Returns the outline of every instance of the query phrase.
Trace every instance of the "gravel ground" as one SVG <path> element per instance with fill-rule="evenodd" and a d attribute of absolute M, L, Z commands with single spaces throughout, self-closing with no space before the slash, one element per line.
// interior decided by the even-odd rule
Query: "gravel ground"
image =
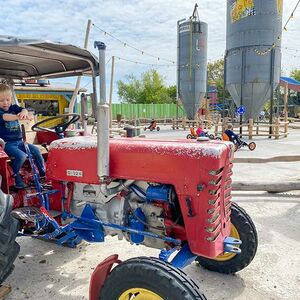
<path fill-rule="evenodd" d="M 249 266 L 235 275 L 223 275 L 205 270 L 194 263 L 185 269 L 186 273 L 195 280 L 208 299 L 299 299 L 300 275 L 299 271 L 300 229 L 300 194 L 298 190 L 283 194 L 270 194 L 262 192 L 233 192 L 233 200 L 238 202 L 251 216 L 257 228 L 259 240 L 259 247 L 255 258 Z M 47 299 L 88 299 L 89 278 L 97 264 L 113 253 L 118 253 L 121 260 L 143 255 L 157 256 L 158 250 L 147 248 L 143 246 L 132 246 L 125 241 L 118 241 L 117 238 L 108 237 L 105 243 L 99 244 L 82 243 L 76 250 L 57 246 L 55 244 L 34 239 L 22 237 L 17 239 L 21 246 L 21 250 L 15 264 L 16 269 L 6 282 L 12 286 L 12 292 L 4 299 L 30 299 L 34 300 Z M 234 168 L 234 180 L 260 180 L 276 182 L 299 178 L 300 162 L 292 163 L 273 163 L 252 165 L 246 164 L 236 164 Z M 264 139 L 257 142 L 258 146 L 257 152 L 243 151 L 236 153 L 241 157 L 246 157 L 250 155 L 261 157 L 286 154 L 293 155 L 299 154 L 299 131 L 293 131 L 289 138 L 277 141 Z M 159 133 L 152 133 L 148 136 L 155 138 L 173 138 L 177 135 L 183 137 L 186 133 L 163 130 Z"/>

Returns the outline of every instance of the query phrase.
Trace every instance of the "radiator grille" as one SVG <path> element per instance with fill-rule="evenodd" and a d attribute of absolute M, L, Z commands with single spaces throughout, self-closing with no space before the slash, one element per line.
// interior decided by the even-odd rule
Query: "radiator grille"
<path fill-rule="evenodd" d="M 208 205 L 207 214 L 206 225 L 205 229 L 207 233 L 206 240 L 211 242 L 215 241 L 220 234 L 223 226 L 227 225 L 224 223 L 230 222 L 230 208 L 231 192 L 232 188 L 231 186 L 232 182 L 231 178 L 232 172 L 232 163 L 228 163 L 230 164 L 217 170 L 209 170 L 208 191 Z M 221 206 L 221 200 L 224 203 Z M 222 213 L 222 208 L 223 209 L 223 215 Z M 222 214 L 224 217 L 222 219 Z"/>

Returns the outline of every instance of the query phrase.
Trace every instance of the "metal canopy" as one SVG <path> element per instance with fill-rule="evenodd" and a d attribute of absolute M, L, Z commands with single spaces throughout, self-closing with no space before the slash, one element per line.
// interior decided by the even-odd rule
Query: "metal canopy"
<path fill-rule="evenodd" d="M 27 39 L 9 36 L 4 36 L 0 35 L 0 77 L 5 78 L 17 79 L 32 78 L 52 78 L 68 76 L 89 75 L 98 75 L 98 60 L 92 53 L 87 50 L 71 45 L 55 42 L 31 39 Z"/>

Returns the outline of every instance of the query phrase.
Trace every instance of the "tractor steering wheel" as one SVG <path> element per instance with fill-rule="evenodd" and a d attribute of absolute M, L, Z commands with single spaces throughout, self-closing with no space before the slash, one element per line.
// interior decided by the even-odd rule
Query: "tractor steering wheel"
<path fill-rule="evenodd" d="M 34 124 L 31 128 L 32 131 L 46 131 L 50 132 L 55 133 L 59 136 L 61 136 L 65 131 L 68 127 L 70 125 L 74 123 L 80 119 L 80 116 L 81 115 L 72 113 L 68 114 L 59 115 L 42 120 Z M 63 122 L 55 126 L 49 128 L 43 127 L 41 126 L 44 124 L 50 121 L 56 120 L 58 119 L 62 119 L 62 120 Z M 71 120 L 63 121 L 63 119 L 70 117 L 72 118 L 70 119 Z"/>

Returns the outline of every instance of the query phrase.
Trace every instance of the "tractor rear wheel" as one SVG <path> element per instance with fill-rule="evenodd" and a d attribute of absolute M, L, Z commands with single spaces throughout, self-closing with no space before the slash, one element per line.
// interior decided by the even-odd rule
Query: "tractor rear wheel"
<path fill-rule="evenodd" d="M 160 300 L 169 299 L 192 300 L 196 300 L 207 299 L 204 295 L 200 293 L 197 286 L 182 270 L 178 269 L 167 263 L 155 258 L 142 257 L 138 257 L 126 261 L 114 268 L 107 278 L 101 291 L 100 299 L 107 300 Z"/>
<path fill-rule="evenodd" d="M 13 205 L 13 199 L 11 196 L 4 194 L 0 189 L 0 285 L 8 277 L 13 270 L 14 266 L 13 264 L 20 250 L 20 246 L 15 241 L 16 237 L 18 233 L 19 226 L 19 222 L 10 215 Z"/>
<path fill-rule="evenodd" d="M 220 255 L 214 259 L 210 259 L 199 256 L 196 259 L 201 266 L 209 270 L 214 271 L 221 273 L 231 274 L 241 270 L 250 264 L 254 257 L 255 256 L 258 244 L 258 239 L 256 229 L 254 224 L 249 215 L 239 206 L 234 202 L 232 202 L 231 207 L 231 231 L 230 236 L 240 239 L 243 242 L 240 246 L 241 250 L 241 254 L 229 253 L 225 253 L 222 255 Z"/>

